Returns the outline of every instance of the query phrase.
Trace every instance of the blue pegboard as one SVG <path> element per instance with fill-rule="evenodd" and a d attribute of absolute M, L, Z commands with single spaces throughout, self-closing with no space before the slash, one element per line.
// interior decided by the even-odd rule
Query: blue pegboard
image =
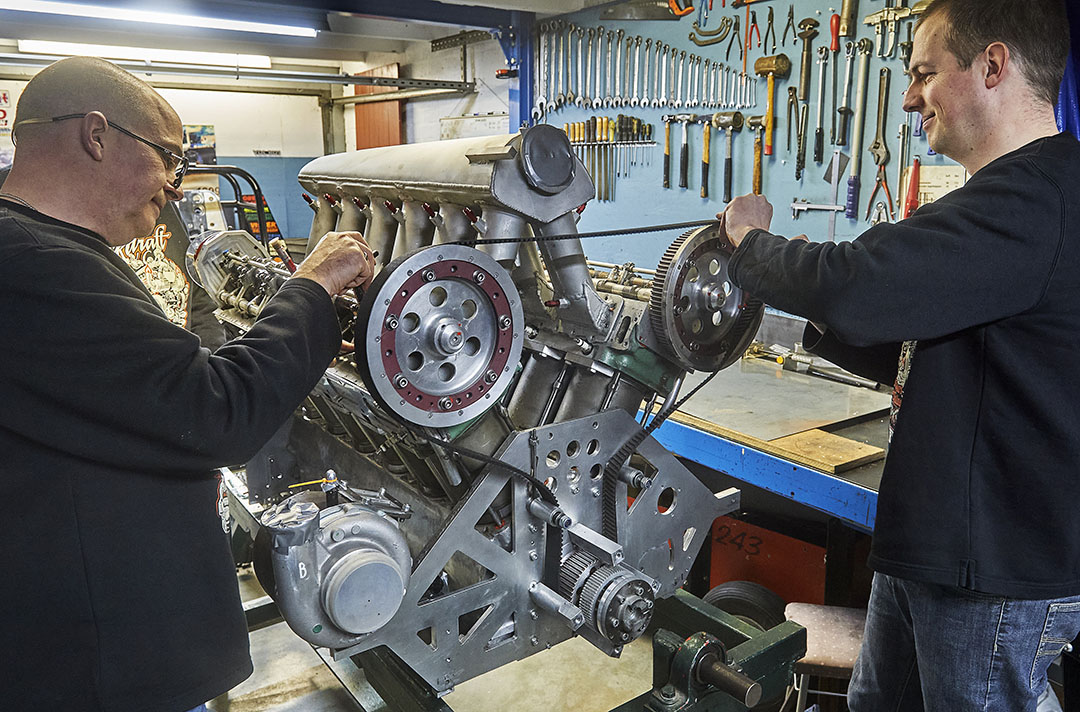
<path fill-rule="evenodd" d="M 629 108 L 598 110 L 565 107 L 546 116 L 546 121 L 558 127 L 602 114 L 613 118 L 620 113 L 636 116 L 653 125 L 657 146 L 651 150 L 651 165 L 634 167 L 628 177 L 619 177 L 613 202 L 590 201 L 579 222 L 579 230 L 587 231 L 705 219 L 722 210 L 723 162 L 726 146 L 722 132 L 712 131 L 709 199 L 699 198 L 702 145 L 701 126 L 691 129 L 688 189 L 662 188 L 664 126 L 660 117 L 673 109 Z M 785 149 L 787 87 L 797 86 L 801 61 L 801 41 L 794 44 L 789 31 L 786 46 L 781 44 L 789 6 L 794 5 L 796 25 L 803 17 L 814 17 L 820 24 L 812 48 L 829 44 L 829 17 L 841 8 L 826 3 L 800 0 L 750 5 L 757 13 L 761 36 L 765 36 L 768 7 L 773 7 L 777 49 L 792 60 L 790 77 L 776 82 L 774 155 L 763 159 L 763 193 L 774 206 L 773 231 L 790 237 L 804 232 L 813 240 L 826 240 L 828 216 L 823 212 L 812 212 L 792 221 L 790 204 L 795 197 L 815 203 L 831 203 L 831 188 L 823 178 L 833 148 L 827 144 L 831 92 L 827 98 L 825 162 L 819 166 L 812 161 L 812 130 L 808 140 L 807 165 L 801 181 L 794 181 L 794 138 L 791 153 Z M 877 169 L 867 149 L 875 134 L 879 69 L 885 65 L 891 69 L 886 137 L 891 157 L 886 167 L 889 185 L 895 200 L 901 191 L 897 183 L 898 127 L 907 115 L 901 110 L 902 92 L 908 84 L 897 50 L 890 59 L 871 56 L 866 95 L 859 220 L 849 220 L 841 214 L 836 222 L 836 240 L 852 240 L 870 226 L 863 218 Z M 600 18 L 605 8 L 594 8 L 556 18 L 585 28 L 601 26 L 667 43 L 714 61 L 724 62 L 727 42 L 700 48 L 688 39 L 693 22 L 699 19 L 698 9 L 676 21 L 608 21 Z M 591 258 L 615 262 L 631 261 L 642 267 L 654 267 L 676 233 L 618 238 L 597 238 L 584 247 Z M 735 134 L 733 145 L 733 195 L 751 192 L 754 132 L 745 129 Z M 923 166 L 956 163 L 928 152 L 925 136 L 911 138 L 909 156 L 919 156 Z M 864 0 L 860 5 L 855 37 L 846 39 L 874 38 L 873 28 L 861 22 L 865 16 L 885 6 L 881 0 Z M 745 30 L 745 10 L 732 10 L 715 0 L 706 29 L 714 29 L 722 17 L 738 14 Z M 741 109 L 745 116 L 766 113 L 765 78 L 758 79 L 756 107 Z M 672 125 L 672 186 L 677 186 L 678 160 L 681 126 Z M 818 86 L 816 63 L 811 73 L 809 124 L 814 127 Z M 757 47 L 756 36 L 745 63 L 750 74 L 756 58 L 772 54 L 771 47 Z M 844 202 L 847 173 L 842 174 L 839 202 Z M 844 84 L 843 49 L 840 50 L 839 84 Z M 906 39 L 906 27 L 912 21 L 903 21 L 898 41 Z M 688 109 L 700 113 L 725 109 Z M 831 87 L 831 63 L 825 84 Z M 732 65 L 738 49 L 732 49 Z M 857 77 L 857 59 L 852 81 Z"/>

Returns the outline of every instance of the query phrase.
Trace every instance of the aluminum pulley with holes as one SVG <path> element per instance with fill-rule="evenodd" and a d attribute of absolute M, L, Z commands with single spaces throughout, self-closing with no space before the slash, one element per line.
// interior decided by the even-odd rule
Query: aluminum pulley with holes
<path fill-rule="evenodd" d="M 650 306 L 650 318 L 655 333 L 670 350 L 679 365 L 689 370 L 714 371 L 727 367 L 738 360 L 752 340 L 761 321 L 764 309 L 764 304 L 733 285 L 728 275 L 728 265 L 733 249 L 721 224 L 714 224 L 686 232 L 672 243 L 659 263 L 654 281 Z"/>
<path fill-rule="evenodd" d="M 472 420 L 494 405 L 512 381 L 522 351 L 523 314 L 516 289 L 507 272 L 488 255 L 468 246 L 446 244 L 423 248 L 392 261 L 376 277 L 359 304 L 357 324 L 365 329 L 365 349 L 356 353 L 358 368 L 369 390 L 382 406 L 411 423 L 432 427 L 446 427 Z"/>

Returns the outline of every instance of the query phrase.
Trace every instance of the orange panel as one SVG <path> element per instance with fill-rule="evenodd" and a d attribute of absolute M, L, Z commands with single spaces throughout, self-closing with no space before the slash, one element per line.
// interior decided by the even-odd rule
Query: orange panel
<path fill-rule="evenodd" d="M 394 145 L 403 143 L 403 121 L 404 101 L 386 101 L 377 103 L 354 105 L 357 149 Z M 399 64 L 393 63 L 361 72 L 357 75 L 398 78 L 399 74 Z M 356 95 L 380 93 L 398 91 L 392 87 L 380 87 L 355 85 L 354 90 Z"/>
<path fill-rule="evenodd" d="M 716 519 L 712 527 L 710 588 L 731 580 L 748 580 L 766 586 L 788 602 L 796 601 L 823 604 L 825 587 L 825 549 L 727 516 Z"/>

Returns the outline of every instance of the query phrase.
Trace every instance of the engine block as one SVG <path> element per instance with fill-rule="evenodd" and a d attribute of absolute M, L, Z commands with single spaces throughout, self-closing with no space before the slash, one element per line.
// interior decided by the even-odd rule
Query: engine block
<path fill-rule="evenodd" d="M 358 230 L 378 253 L 378 273 L 366 293 L 337 297 L 343 340 L 355 345 L 336 359 L 301 411 L 246 468 L 248 497 L 263 508 L 257 573 L 295 633 L 341 657 L 385 645 L 438 691 L 579 634 L 612 656 L 645 631 L 656 599 L 671 596 L 684 582 L 714 519 L 739 507 L 736 489 L 714 495 L 642 426 L 670 415 L 688 370 L 715 371 L 737 361 L 755 333 L 764 307 L 731 284 L 726 271 L 732 248 L 718 223 L 690 230 L 668 247 L 655 271 L 588 262 L 577 234 L 578 209 L 594 196 L 593 183 L 562 132 L 542 124 L 519 134 L 372 149 L 317 158 L 303 169 L 299 182 L 318 199 L 308 248 L 329 230 Z M 218 316 L 237 333 L 244 333 L 289 273 L 248 233 L 204 232 L 189 249 L 189 270 L 220 305 Z M 297 494 L 289 486 L 305 482 L 314 489 Z"/>

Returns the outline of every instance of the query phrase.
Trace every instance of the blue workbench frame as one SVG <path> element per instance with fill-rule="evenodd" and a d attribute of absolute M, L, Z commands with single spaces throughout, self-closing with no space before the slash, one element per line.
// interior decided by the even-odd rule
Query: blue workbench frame
<path fill-rule="evenodd" d="M 859 530 L 870 533 L 874 527 L 878 492 L 853 482 L 809 468 L 738 443 L 668 419 L 652 434 L 658 441 L 678 456 L 730 476 L 743 482 L 779 495 L 840 519 Z"/>

